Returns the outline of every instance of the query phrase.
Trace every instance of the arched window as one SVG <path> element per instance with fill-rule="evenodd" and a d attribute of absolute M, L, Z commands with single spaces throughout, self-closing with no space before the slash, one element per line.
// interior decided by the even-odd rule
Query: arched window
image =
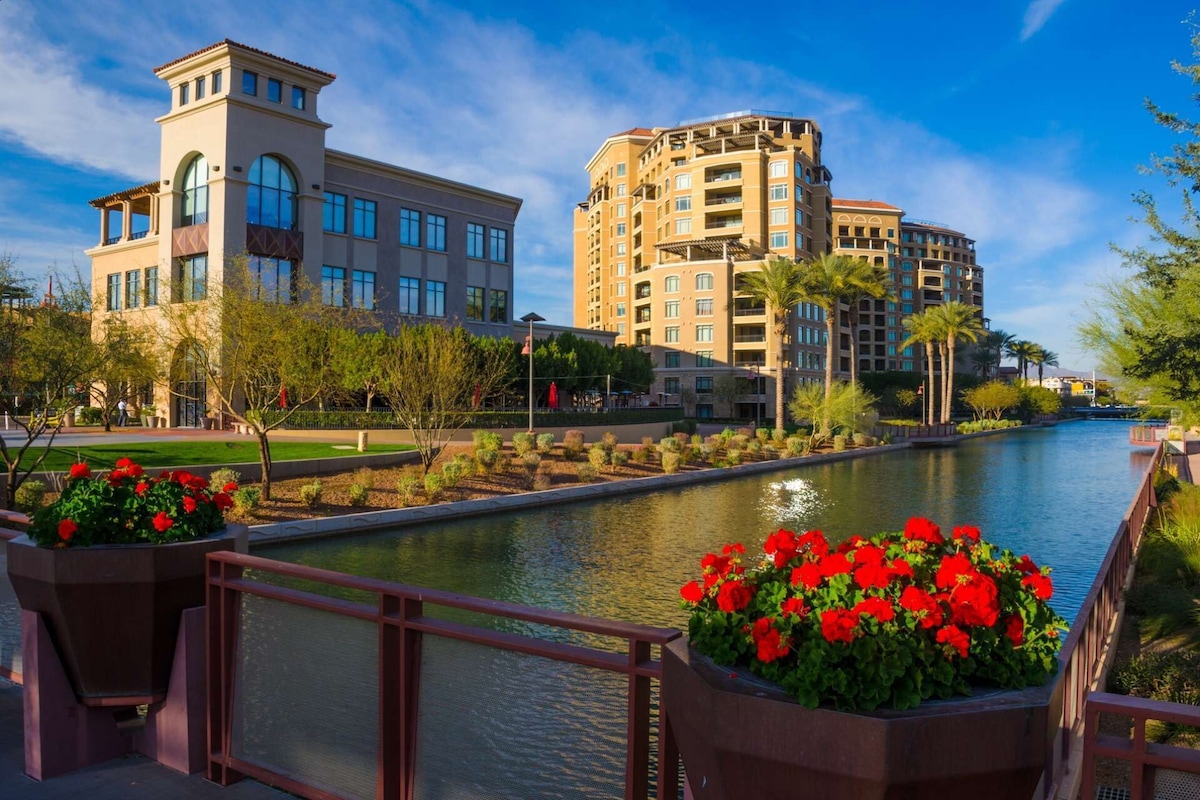
<path fill-rule="evenodd" d="M 264 155 L 256 159 L 249 171 L 247 194 L 247 223 L 290 230 L 295 228 L 295 199 L 296 181 L 290 170 L 278 159 L 269 155 Z"/>
<path fill-rule="evenodd" d="M 202 155 L 198 155 L 188 165 L 183 180 L 183 199 L 180 226 L 200 224 L 207 222 L 208 208 L 208 176 L 209 170 L 206 158 Z"/>

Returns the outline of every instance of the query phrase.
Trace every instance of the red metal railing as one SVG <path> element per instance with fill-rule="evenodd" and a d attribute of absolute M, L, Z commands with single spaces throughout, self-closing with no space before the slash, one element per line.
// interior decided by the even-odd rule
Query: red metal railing
<path fill-rule="evenodd" d="M 1084 735 L 1081 798 L 1092 798 L 1096 796 L 1095 771 L 1097 757 L 1106 757 L 1128 762 L 1131 770 L 1129 787 L 1131 800 L 1150 800 L 1155 797 L 1155 770 L 1159 768 L 1195 774 L 1200 786 L 1200 751 L 1191 749 L 1146 742 L 1146 723 L 1150 720 L 1200 727 L 1200 707 L 1097 692 L 1087 697 Z M 1133 726 L 1133 739 L 1099 734 L 1099 716 L 1102 712 L 1132 718 Z"/>
<path fill-rule="evenodd" d="M 1165 426 L 1147 426 L 1139 425 L 1130 427 L 1129 432 L 1129 439 L 1131 444 L 1151 446 L 1157 446 L 1159 442 L 1166 438 L 1166 430 Z"/>
<path fill-rule="evenodd" d="M 265 766 L 240 760 L 232 754 L 235 674 L 241 629 L 241 596 L 252 595 L 374 623 L 378 630 L 379 740 L 375 797 L 412 800 L 418 735 L 417 692 L 420 680 L 422 636 L 439 636 L 627 675 L 627 721 L 624 799 L 643 800 L 648 797 L 651 748 L 651 682 L 661 678 L 661 661 L 652 658 L 651 648 L 679 638 L 680 631 L 597 619 L 349 575 L 247 555 L 223 552 L 208 555 L 207 600 L 207 670 L 209 779 L 226 786 L 246 775 L 307 798 L 330 798 L 334 796 Z M 626 640 L 626 654 L 481 628 L 424 615 L 426 604 Z M 656 780 L 658 800 L 675 800 L 678 794 L 679 759 L 664 708 L 659 706 L 659 747 Z M 374 606 L 255 581 L 244 576 L 244 569 L 363 592 L 376 597 Z"/>
<path fill-rule="evenodd" d="M 1062 716 L 1057 737 L 1047 758 L 1043 785 L 1045 798 L 1056 796 L 1063 781 L 1067 779 L 1072 751 L 1083 734 L 1084 710 L 1088 695 L 1099 678 L 1109 648 L 1117 633 L 1115 629 L 1118 606 L 1131 578 L 1134 559 L 1150 511 L 1156 504 L 1153 488 L 1153 473 L 1162 456 L 1161 444 L 1156 450 L 1144 476 L 1112 540 L 1094 581 L 1058 657 L 1060 670 L 1057 680 L 1062 684 Z"/>

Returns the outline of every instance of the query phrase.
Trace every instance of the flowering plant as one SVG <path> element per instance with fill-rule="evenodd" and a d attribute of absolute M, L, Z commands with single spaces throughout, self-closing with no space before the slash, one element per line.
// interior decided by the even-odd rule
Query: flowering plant
<path fill-rule="evenodd" d="M 228 483 L 218 491 L 213 490 L 205 478 L 182 471 L 164 471 L 157 477 L 149 477 L 141 466 L 123 457 L 108 474 L 93 475 L 87 463 L 77 463 L 71 467 L 64 490 L 56 501 L 34 513 L 29 530 L 29 537 L 42 546 L 68 547 L 102 544 L 170 543 L 199 538 L 224 528 L 224 512 L 233 505 L 230 495 L 238 486 Z"/>
<path fill-rule="evenodd" d="M 828 703 L 840 710 L 869 710 L 885 705 L 900 709 L 912 708 L 925 699 L 970 693 L 972 683 L 992 683 L 1008 690 L 1042 683 L 1056 668 L 1055 658 L 1066 623 L 1047 603 L 1053 592 L 1049 569 L 985 542 L 975 526 L 957 526 L 949 539 L 928 519 L 912 518 L 901 533 L 852 538 L 833 548 L 820 531 L 777 531 L 765 539 L 762 562 L 746 568 L 743 544 L 726 545 L 720 555 L 710 553 L 701 560 L 703 579 L 684 584 L 680 592 L 690 612 L 689 633 L 691 645 L 721 665 L 745 664 L 757 675 L 776 682 L 809 708 Z"/>

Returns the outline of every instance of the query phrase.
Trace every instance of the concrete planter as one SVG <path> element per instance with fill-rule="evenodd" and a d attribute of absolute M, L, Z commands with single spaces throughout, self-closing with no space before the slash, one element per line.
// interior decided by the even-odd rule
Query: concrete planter
<path fill-rule="evenodd" d="M 927 702 L 909 712 L 883 711 L 858 714 L 802 707 L 776 686 L 718 665 L 689 648 L 685 637 L 663 648 L 662 700 L 667 710 L 695 800 L 853 800 L 964 798 L 972 800 L 1008 800 L 1031 797 L 1039 782 L 1062 708 L 1061 681 L 1048 682 L 1046 686 L 948 701 Z"/>
<path fill-rule="evenodd" d="M 42 614 L 72 686 L 82 704 L 92 706 L 115 706 L 151 703 L 165 698 L 182 611 L 205 603 L 205 556 L 210 552 L 228 550 L 247 552 L 247 527 L 229 524 L 223 531 L 202 539 L 163 545 L 107 545 L 63 549 L 39 547 L 26 536 L 7 542 L 8 575 L 21 608 Z"/>

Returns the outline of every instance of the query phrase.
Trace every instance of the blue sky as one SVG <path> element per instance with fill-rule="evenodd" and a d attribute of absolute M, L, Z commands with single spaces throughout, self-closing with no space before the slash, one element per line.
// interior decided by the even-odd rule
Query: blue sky
<path fill-rule="evenodd" d="M 1143 97 L 1191 114 L 1190 83 L 1170 70 L 1170 61 L 1190 59 L 1189 3 L 1162 0 L 1132 5 L 1116 0 L 994 0 L 988 3 L 931 2 L 794 3 L 786 13 L 722 3 L 534 3 L 236 2 L 217 0 L 192 5 L 128 0 L 0 0 L 0 246 L 30 275 L 88 263 L 82 251 L 99 240 L 99 219 L 85 201 L 157 177 L 158 130 L 153 118 L 168 108 L 169 96 L 152 67 L 226 37 L 338 74 L 320 98 L 329 146 L 517 195 L 526 200 L 515 232 L 516 317 L 534 309 L 555 323 L 570 324 L 571 208 L 587 194 L 586 163 L 607 135 L 636 126 L 671 126 L 684 119 L 748 108 L 781 110 L 815 119 L 825 133 L 825 155 L 837 197 L 887 200 L 919 218 L 939 220 L 974 237 L 986 277 L 985 308 L 994 325 L 1060 352 L 1062 366 L 1090 370 L 1093 360 L 1074 345 L 1074 322 L 1096 283 L 1121 270 L 1107 243 L 1144 244 L 1146 229 L 1130 222 L 1133 192 L 1148 188 L 1177 208 L 1173 192 L 1137 168 L 1174 141 L 1144 112 Z"/>

